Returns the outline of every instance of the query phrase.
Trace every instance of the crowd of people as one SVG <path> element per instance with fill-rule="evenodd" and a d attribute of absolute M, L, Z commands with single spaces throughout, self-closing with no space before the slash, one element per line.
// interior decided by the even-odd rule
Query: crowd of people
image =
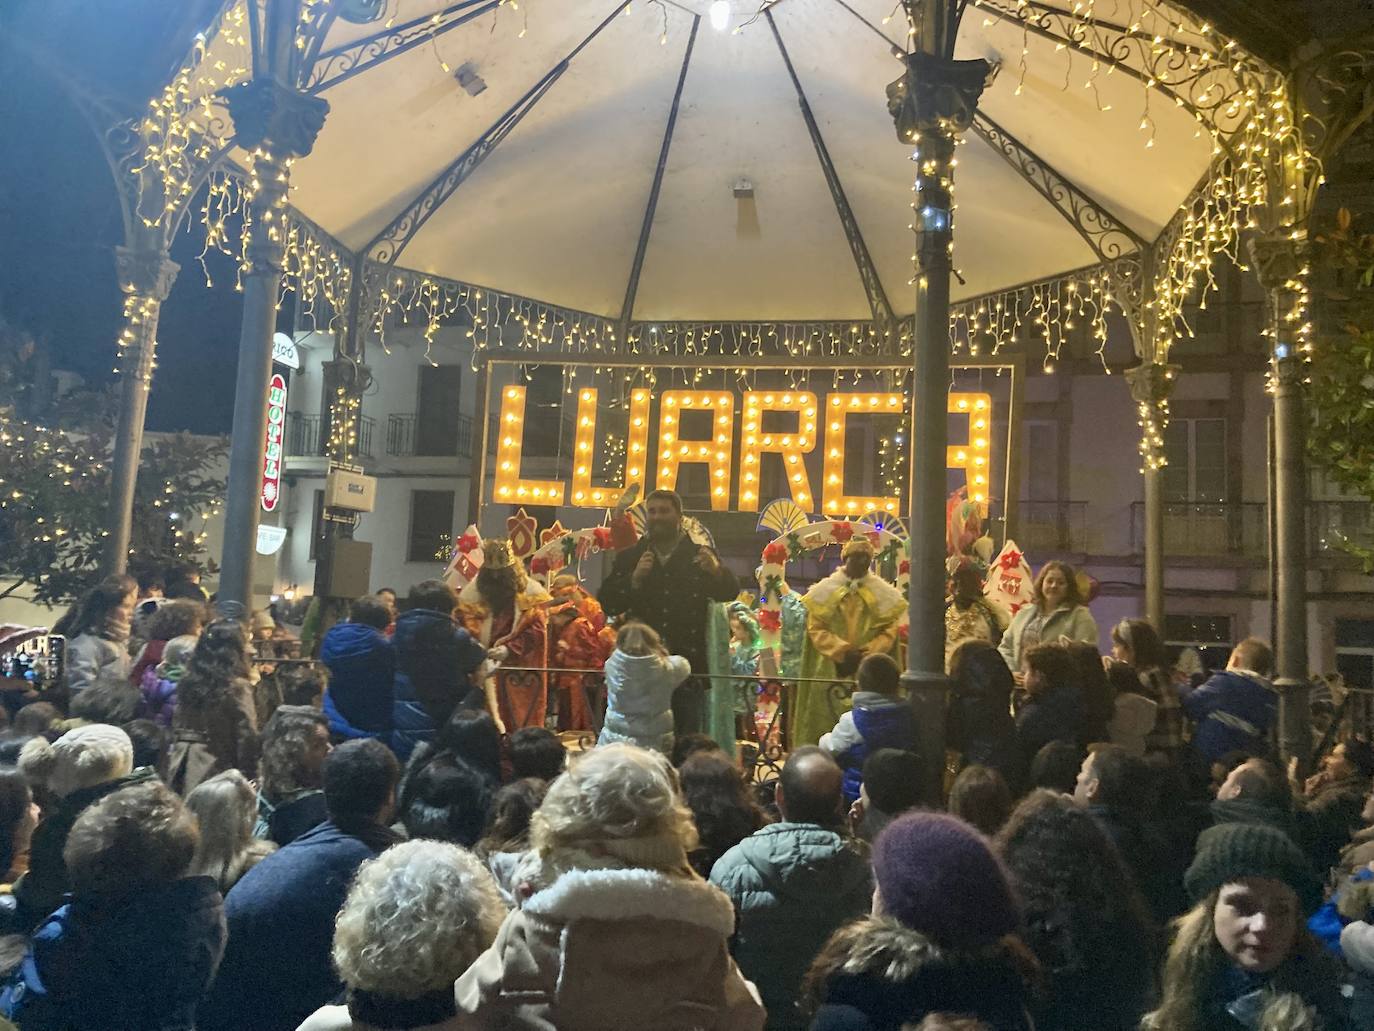
<path fill-rule="evenodd" d="M 1343 739 L 1310 778 L 1278 764 L 1272 743 L 1277 707 L 1269 646 L 1252 638 L 1235 646 L 1226 669 L 1199 683 L 1175 676 L 1155 629 L 1136 619 L 1113 627 L 1106 657 L 1072 569 L 1052 562 L 1039 572 L 1033 600 L 1005 625 L 981 612 L 951 653 L 945 789 L 931 805 L 883 592 L 866 587 L 871 556 L 854 547 L 815 611 L 834 673 L 853 672 L 855 691 L 814 743 L 794 738 L 775 778 L 762 779 L 705 729 L 705 610 L 738 584 L 713 553 L 681 538 L 679 510 L 661 498 L 645 538 L 621 553 L 601 595 L 610 626 L 604 715 L 595 743 L 517 719 L 520 706 L 491 692 L 493 652 L 534 622 L 513 596 L 538 594 L 513 576 L 504 625 L 471 629 L 462 593 L 440 580 L 353 600 L 343 621 L 320 627 L 317 662 L 293 662 L 250 613 L 214 609 L 198 588 L 149 606 L 131 578 L 102 580 L 67 615 L 69 682 L 41 698 L 9 691 L 0 756 L 0 1018 L 25 1031 L 277 1031 L 651 1028 L 1062 1031 L 1335 1030 L 1374 1027 L 1374 746 Z"/>

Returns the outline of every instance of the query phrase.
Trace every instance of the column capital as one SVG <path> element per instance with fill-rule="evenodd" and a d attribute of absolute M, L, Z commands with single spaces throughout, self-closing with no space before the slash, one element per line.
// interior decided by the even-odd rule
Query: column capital
<path fill-rule="evenodd" d="M 1124 374 L 1128 383 L 1133 400 L 1140 404 L 1154 405 L 1167 400 L 1172 392 L 1175 380 L 1180 369 L 1179 365 L 1151 362 L 1126 369 Z"/>
<path fill-rule="evenodd" d="M 115 250 L 116 272 L 121 290 L 126 294 L 148 297 L 160 303 L 166 299 L 181 267 L 169 259 L 167 250 L 117 246 Z"/>
<path fill-rule="evenodd" d="M 236 142 L 246 150 L 263 147 L 282 159 L 304 157 L 311 152 L 329 109 L 329 102 L 285 86 L 271 79 L 259 78 L 235 86 L 226 91 L 225 96 L 234 125 Z"/>
<path fill-rule="evenodd" d="M 961 134 L 971 125 L 978 101 L 991 73 L 991 65 L 984 59 L 956 60 L 936 56 L 918 50 L 902 58 L 907 68 L 902 76 L 887 86 L 888 105 L 900 142 L 914 143 L 918 134 L 935 130 L 945 137 Z"/>
<path fill-rule="evenodd" d="M 1298 289 L 1300 281 L 1311 261 L 1312 248 L 1305 229 L 1289 229 L 1253 236 L 1248 240 L 1247 249 L 1261 287 L 1268 292 Z"/>

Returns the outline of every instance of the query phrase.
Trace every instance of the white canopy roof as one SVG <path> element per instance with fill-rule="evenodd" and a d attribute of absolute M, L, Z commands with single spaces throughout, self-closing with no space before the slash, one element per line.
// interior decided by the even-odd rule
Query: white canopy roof
<path fill-rule="evenodd" d="M 293 165 L 291 204 L 355 251 L 362 251 L 562 62 L 569 62 L 524 114 L 425 218 L 395 259 L 397 266 L 613 318 L 621 317 L 679 84 L 681 90 L 633 304 L 635 321 L 866 319 L 872 314 L 844 223 L 800 106 L 804 97 L 890 304 L 899 316 L 912 313 L 911 148 L 898 142 L 886 105 L 885 86 L 902 74 L 904 19 L 892 0 L 780 0 L 758 18 L 758 0 L 731 0 L 727 30 L 712 28 L 709 0 L 632 1 L 586 0 L 523 0 L 517 9 L 483 1 L 392 0 L 387 17 L 394 26 L 460 7 L 482 14 L 351 76 L 338 77 L 346 62 L 318 64 L 331 110 L 312 154 Z M 955 56 L 984 58 L 1001 67 L 979 110 L 1145 240 L 1154 240 L 1199 180 L 1211 160 L 1212 141 L 1188 112 L 1127 74 L 1093 67 L 1092 59 L 970 4 Z M 956 167 L 955 300 L 985 294 L 1095 264 L 1098 258 L 1067 219 L 978 134 L 968 133 Z M 1160 8 L 1140 0 L 1097 0 L 1095 16 L 1150 32 Z M 339 19 L 324 43 L 322 60 L 350 42 L 379 34 L 383 23 L 357 25 Z M 479 77 L 485 89 L 464 89 L 459 75 Z M 752 186 L 752 196 L 735 197 L 741 180 Z"/>

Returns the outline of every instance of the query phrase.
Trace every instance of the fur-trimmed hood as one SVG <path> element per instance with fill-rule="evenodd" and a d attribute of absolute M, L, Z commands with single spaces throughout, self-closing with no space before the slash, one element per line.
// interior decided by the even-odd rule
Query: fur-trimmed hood
<path fill-rule="evenodd" d="M 456 982 L 455 993 L 459 1014 L 454 1026 L 465 1031 L 495 1027 L 535 1031 L 627 1031 L 631 1029 L 757 1031 L 763 1027 L 765 1011 L 729 956 L 728 941 L 734 926 L 733 904 L 719 889 L 699 879 L 636 868 L 576 870 L 564 874 L 509 915 L 493 945 Z"/>
<path fill-rule="evenodd" d="M 851 580 L 841 568 L 818 582 L 810 588 L 802 599 L 807 608 L 813 610 L 826 610 L 839 601 L 842 590 L 855 588 L 867 606 L 878 616 L 886 618 L 900 612 L 907 605 L 907 600 L 901 592 L 872 572 L 857 581 Z"/>
<path fill-rule="evenodd" d="M 803 989 L 818 1017 L 812 1027 L 895 1027 L 919 1023 L 926 1014 L 936 1012 L 962 1013 L 978 1018 L 997 1031 L 1029 1031 L 1032 1025 L 1025 1005 L 1029 994 L 1027 977 L 1033 964 L 1023 966 L 1010 944 L 999 944 L 975 953 L 944 949 L 919 932 L 886 917 L 868 917 L 837 930 L 815 960 Z"/>

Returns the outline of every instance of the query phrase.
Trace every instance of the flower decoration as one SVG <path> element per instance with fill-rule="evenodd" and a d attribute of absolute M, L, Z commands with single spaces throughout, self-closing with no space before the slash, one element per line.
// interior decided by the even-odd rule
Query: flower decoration
<path fill-rule="evenodd" d="M 778 632 L 781 628 L 781 611 L 777 609 L 759 609 L 756 614 L 760 628 L 767 632 Z"/>
<path fill-rule="evenodd" d="M 536 555 L 530 562 L 530 572 L 535 575 L 546 575 L 550 570 L 550 566 L 549 562 L 545 557 Z"/>
<path fill-rule="evenodd" d="M 830 523 L 831 535 L 835 543 L 842 544 L 847 543 L 854 535 L 854 528 L 853 524 L 847 521 L 840 520 Z"/>
<path fill-rule="evenodd" d="M 789 558 L 789 550 L 786 544 L 779 540 L 775 540 L 764 548 L 762 554 L 762 560 L 764 564 L 784 565 Z"/>

